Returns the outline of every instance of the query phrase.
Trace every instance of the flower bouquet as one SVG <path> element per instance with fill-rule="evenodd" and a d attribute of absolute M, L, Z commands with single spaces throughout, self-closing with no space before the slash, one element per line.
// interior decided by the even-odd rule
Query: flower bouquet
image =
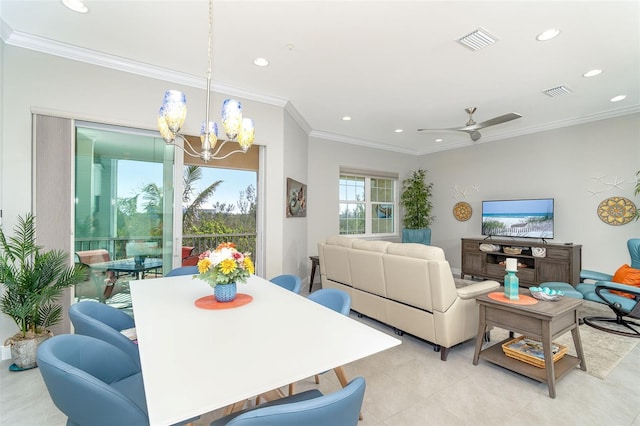
<path fill-rule="evenodd" d="M 208 250 L 200 255 L 197 265 L 199 274 L 195 276 L 205 281 L 214 289 L 217 285 L 237 283 L 245 283 L 250 275 L 254 273 L 254 266 L 249 253 L 242 253 L 237 250 L 235 244 L 228 242 L 223 242 L 213 251 Z"/>

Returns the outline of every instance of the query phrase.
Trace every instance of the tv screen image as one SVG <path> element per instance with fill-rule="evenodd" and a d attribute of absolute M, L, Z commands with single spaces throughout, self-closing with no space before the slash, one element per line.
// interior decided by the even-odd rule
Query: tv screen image
<path fill-rule="evenodd" d="M 482 235 L 493 236 L 514 237 L 548 239 L 554 239 L 554 198 L 544 199 L 493 200 L 482 201 Z"/>

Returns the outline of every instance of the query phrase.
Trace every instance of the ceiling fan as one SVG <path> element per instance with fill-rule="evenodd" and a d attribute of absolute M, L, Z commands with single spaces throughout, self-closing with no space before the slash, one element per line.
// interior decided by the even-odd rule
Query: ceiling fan
<path fill-rule="evenodd" d="M 472 115 L 474 114 L 477 108 L 475 107 L 469 107 L 464 110 L 469 114 L 469 119 L 464 127 L 440 129 L 418 129 L 418 131 L 462 131 L 468 133 L 474 142 L 480 139 L 481 135 L 478 130 L 491 126 L 508 122 L 523 117 L 517 113 L 510 113 L 500 116 L 491 119 L 477 124 L 473 119 Z"/>

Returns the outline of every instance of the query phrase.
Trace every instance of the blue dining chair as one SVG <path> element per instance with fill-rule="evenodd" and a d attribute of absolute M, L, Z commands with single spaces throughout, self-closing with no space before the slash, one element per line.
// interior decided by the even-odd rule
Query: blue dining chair
<path fill-rule="evenodd" d="M 178 267 L 173 269 L 166 274 L 165 277 L 179 276 L 184 275 L 194 275 L 198 274 L 198 270 L 197 266 L 181 266 L 183 267 Z"/>
<path fill-rule="evenodd" d="M 38 366 L 50 396 L 54 403 L 68 418 L 67 425 L 80 426 L 111 426 L 116 425 L 139 426 L 149 426 L 149 421 L 142 374 L 138 365 L 134 363 L 130 356 L 115 346 L 96 338 L 75 334 L 62 334 L 48 339 L 39 346 L 37 352 Z M 178 424 L 183 425 L 196 419 L 192 418 Z"/>
<path fill-rule="evenodd" d="M 350 311 L 351 301 L 350 295 L 345 291 L 337 289 L 321 289 L 311 293 L 308 297 L 308 299 L 320 304 L 344 315 L 348 315 Z"/>
<path fill-rule="evenodd" d="M 351 297 L 347 292 L 337 289 L 326 289 L 321 289 L 309 294 L 308 299 L 320 304 L 341 314 L 347 316 L 349 315 L 351 303 Z M 340 366 L 333 369 L 339 381 L 344 388 L 348 382 L 343 367 Z M 315 374 L 315 380 L 316 384 L 319 384 L 320 380 L 319 374 Z M 362 417 L 360 414 L 360 418 L 362 421 Z"/>
<path fill-rule="evenodd" d="M 117 347 L 129 355 L 135 364 L 140 368 L 140 362 L 138 345 L 128 337 L 124 335 L 121 331 L 131 329 L 135 327 L 135 322 L 129 315 L 111 306 L 93 301 L 81 301 L 70 306 L 69 311 L 69 317 L 74 327 L 75 333 L 92 337 L 105 341 Z"/>
<path fill-rule="evenodd" d="M 228 415 L 212 422 L 209 426 L 297 426 L 301 425 L 308 426 L 354 426 L 358 425 L 359 415 L 363 401 L 366 386 L 364 377 L 356 377 L 342 389 L 330 394 L 324 395 L 318 390 L 311 390 L 269 402 L 256 407 Z"/>
<path fill-rule="evenodd" d="M 301 280 L 298 276 L 291 274 L 284 274 L 271 278 L 269 281 L 279 286 L 289 290 L 297 294 L 300 294 L 301 286 Z"/>

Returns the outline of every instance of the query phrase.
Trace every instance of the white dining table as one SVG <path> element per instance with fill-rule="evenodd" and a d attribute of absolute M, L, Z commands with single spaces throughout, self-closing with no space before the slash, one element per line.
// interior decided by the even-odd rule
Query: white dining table
<path fill-rule="evenodd" d="M 213 294 L 212 288 L 201 280 L 188 275 L 130 282 L 130 286 L 150 425 L 168 425 L 236 403 L 399 345 L 400 340 L 271 283 L 263 278 L 251 276 L 246 284 L 238 284 L 238 292 L 253 297 L 247 305 L 226 309 L 216 310 L 197 308 L 194 301 Z"/>

